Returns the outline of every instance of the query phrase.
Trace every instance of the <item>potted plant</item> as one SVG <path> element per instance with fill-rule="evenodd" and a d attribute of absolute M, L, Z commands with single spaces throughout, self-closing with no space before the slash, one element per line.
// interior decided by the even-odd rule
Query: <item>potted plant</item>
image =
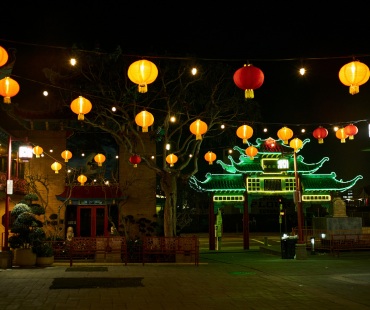
<path fill-rule="evenodd" d="M 36 254 L 34 253 L 32 248 L 35 243 L 40 242 L 45 235 L 42 229 L 44 223 L 37 218 L 40 215 L 45 214 L 44 208 L 38 204 L 31 203 L 35 200 L 39 200 L 36 194 L 27 194 L 22 201 L 16 204 L 11 212 L 13 222 L 11 226 L 11 235 L 8 240 L 10 248 L 14 250 L 14 263 L 20 267 L 33 266 L 36 264 Z"/>
<path fill-rule="evenodd" d="M 45 241 L 37 245 L 32 248 L 34 253 L 36 254 L 36 265 L 42 267 L 51 266 L 54 262 L 54 251 L 51 244 L 49 242 Z"/>

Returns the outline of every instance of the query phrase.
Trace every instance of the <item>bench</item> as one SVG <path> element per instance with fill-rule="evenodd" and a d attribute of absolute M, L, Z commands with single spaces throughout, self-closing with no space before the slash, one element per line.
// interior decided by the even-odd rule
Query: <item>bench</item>
<path fill-rule="evenodd" d="M 143 265 L 148 262 L 172 262 L 172 261 L 184 263 L 188 263 L 193 262 L 197 267 L 199 264 L 199 239 L 197 236 L 183 237 L 158 237 L 146 236 L 143 240 L 143 254 L 142 263 Z"/>
<path fill-rule="evenodd" d="M 96 262 L 101 261 L 107 262 L 107 257 L 111 258 L 109 261 L 121 262 L 123 260 L 126 266 L 127 264 L 127 246 L 125 237 L 117 236 L 111 237 L 75 237 L 70 241 L 66 243 L 66 248 L 68 249 L 70 264 L 72 266 L 74 260 L 92 260 Z"/>
<path fill-rule="evenodd" d="M 321 249 L 325 249 L 329 250 L 331 254 L 338 256 L 341 251 L 367 250 L 370 250 L 370 234 L 333 234 L 327 239 L 321 239 Z"/>

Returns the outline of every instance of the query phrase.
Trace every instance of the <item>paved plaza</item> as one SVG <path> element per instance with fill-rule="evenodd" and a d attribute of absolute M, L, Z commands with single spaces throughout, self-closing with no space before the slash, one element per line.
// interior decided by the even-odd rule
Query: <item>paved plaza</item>
<path fill-rule="evenodd" d="M 324 253 L 307 254 L 307 259 L 300 260 L 292 259 L 282 259 L 277 246 L 270 246 L 272 254 L 263 252 L 257 247 L 247 250 L 229 248 L 219 251 L 201 250 L 199 265 L 170 263 L 164 264 L 127 264 L 74 264 L 72 272 L 67 263 L 55 263 L 53 267 L 39 268 L 13 268 L 0 270 L 0 310 L 18 309 L 37 310 L 46 309 L 151 309 L 155 310 L 164 309 L 172 310 L 181 309 L 217 310 L 234 309 L 347 309 L 370 309 L 370 252 L 344 252 L 337 257 Z M 101 282 L 102 287 L 80 288 L 72 284 L 92 282 L 90 280 Z M 57 281 L 71 284 L 69 288 L 52 288 Z M 127 285 L 114 287 L 115 282 L 123 284 L 121 280 L 128 280 Z M 107 280 L 113 287 L 106 288 Z M 89 266 L 85 271 L 81 266 Z"/>

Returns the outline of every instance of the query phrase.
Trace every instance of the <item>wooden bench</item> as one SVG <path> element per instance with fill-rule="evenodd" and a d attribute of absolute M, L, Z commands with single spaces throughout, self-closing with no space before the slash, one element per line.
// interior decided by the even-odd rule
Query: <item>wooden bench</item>
<path fill-rule="evenodd" d="M 321 248 L 329 250 L 331 254 L 336 255 L 340 255 L 338 254 L 342 251 L 366 250 L 370 250 L 370 234 L 332 234 L 329 239 L 321 239 Z"/>
<path fill-rule="evenodd" d="M 185 237 L 151 237 L 148 236 L 143 238 L 143 256 L 142 261 L 143 265 L 148 262 L 167 262 L 171 261 L 191 263 L 193 262 L 197 267 L 199 264 L 199 238 L 195 236 Z"/>

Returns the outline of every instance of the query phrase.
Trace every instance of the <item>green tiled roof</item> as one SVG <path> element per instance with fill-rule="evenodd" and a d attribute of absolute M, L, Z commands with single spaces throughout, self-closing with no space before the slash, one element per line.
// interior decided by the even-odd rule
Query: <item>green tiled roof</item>
<path fill-rule="evenodd" d="M 291 178 L 295 176 L 294 165 L 294 154 L 292 150 L 289 146 L 283 144 L 282 140 L 275 140 L 274 146 L 270 147 L 266 141 L 272 138 L 263 140 L 258 137 L 256 146 L 260 152 L 252 159 L 245 154 L 245 150 L 237 146 L 233 149 L 239 152 L 238 162 L 232 156 L 228 156 L 230 163 L 228 164 L 220 160 L 215 161 L 225 170 L 226 174 L 215 174 L 207 173 L 205 181 L 201 181 L 194 176 L 190 178 L 189 183 L 192 188 L 199 191 L 208 192 L 221 192 L 225 191 L 243 193 L 246 189 L 245 180 L 247 176 L 259 178 L 262 177 L 280 178 L 285 176 Z M 323 192 L 327 193 L 334 192 L 343 192 L 353 187 L 357 181 L 363 178 L 360 174 L 351 180 L 345 181 L 336 179 L 336 173 L 326 174 L 314 174 L 330 159 L 326 156 L 316 163 L 305 163 L 302 155 L 297 155 L 297 171 L 301 181 L 303 193 Z M 266 174 L 260 162 L 264 159 L 277 159 L 283 156 L 288 159 L 289 167 L 287 171 L 273 174 Z M 305 139 L 303 142 L 303 146 L 311 140 Z"/>

